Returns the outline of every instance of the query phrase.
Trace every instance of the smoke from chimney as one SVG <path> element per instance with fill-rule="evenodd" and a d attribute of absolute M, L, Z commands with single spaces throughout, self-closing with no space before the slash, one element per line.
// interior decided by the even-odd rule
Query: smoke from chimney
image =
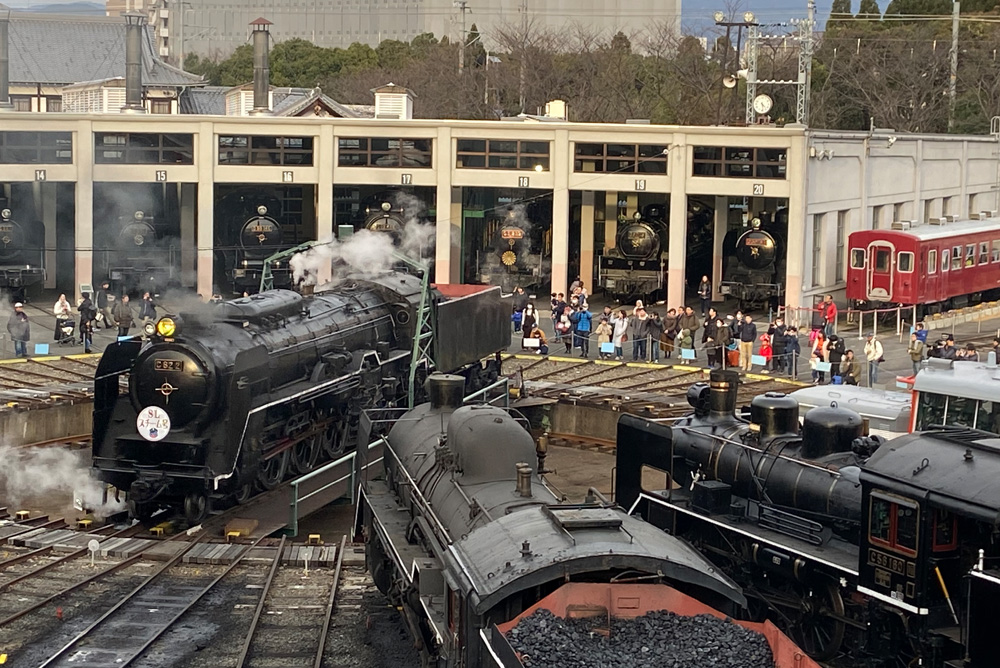
<path fill-rule="evenodd" d="M 143 102 L 142 65 L 142 45 L 145 17 L 139 12 L 129 12 L 124 14 L 126 22 L 126 60 L 125 75 L 126 103 L 122 109 L 122 113 L 145 113 Z"/>
<path fill-rule="evenodd" d="M 253 34 L 253 60 L 254 64 L 253 95 L 253 115 L 264 115 L 270 113 L 269 96 L 269 27 L 272 23 L 263 18 L 259 18 L 251 23 Z"/>

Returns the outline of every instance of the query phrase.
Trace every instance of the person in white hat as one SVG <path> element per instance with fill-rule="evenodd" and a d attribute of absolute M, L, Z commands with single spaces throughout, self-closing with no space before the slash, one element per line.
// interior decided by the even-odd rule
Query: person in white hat
<path fill-rule="evenodd" d="M 30 325 L 27 314 L 23 310 L 23 304 L 19 302 L 14 304 L 14 310 L 9 319 L 7 325 L 7 329 L 11 337 L 14 342 L 15 356 L 20 357 L 27 357 L 27 343 L 30 338 Z"/>

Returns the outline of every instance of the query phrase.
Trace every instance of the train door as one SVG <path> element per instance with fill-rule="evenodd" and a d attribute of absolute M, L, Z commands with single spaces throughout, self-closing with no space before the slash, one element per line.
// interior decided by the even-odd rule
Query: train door
<path fill-rule="evenodd" d="M 937 248 L 932 248 L 924 245 L 921 251 L 921 274 L 923 277 L 923 287 L 919 289 L 915 296 L 918 303 L 920 302 L 927 303 L 938 301 L 940 292 L 939 251 Z"/>
<path fill-rule="evenodd" d="M 895 265 L 894 261 L 895 249 L 891 243 L 882 240 L 869 243 L 868 252 L 866 291 L 868 300 L 873 301 L 892 301 L 893 293 L 893 284 Z"/>

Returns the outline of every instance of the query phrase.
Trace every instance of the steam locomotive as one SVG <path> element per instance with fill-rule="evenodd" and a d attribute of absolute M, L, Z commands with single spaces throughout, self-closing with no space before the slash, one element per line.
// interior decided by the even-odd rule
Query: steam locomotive
<path fill-rule="evenodd" d="M 642 212 L 636 211 L 632 221 L 618 226 L 615 246 L 600 257 L 599 268 L 599 284 L 608 295 L 621 302 L 631 301 L 637 298 L 652 299 L 664 291 L 667 252 L 669 241 L 664 205 L 652 204 L 645 207 Z"/>
<path fill-rule="evenodd" d="M 787 229 L 787 210 L 781 210 L 773 220 L 762 213 L 763 218 L 752 218 L 750 228 L 744 231 L 729 230 L 723 244 L 724 256 L 723 279 L 720 285 L 720 293 L 738 299 L 741 310 L 761 306 L 775 308 L 783 302 L 786 251 L 784 241 Z"/>
<path fill-rule="evenodd" d="M 244 188 L 229 193 L 219 200 L 215 208 L 215 242 L 216 252 L 220 257 L 216 264 L 226 272 L 225 279 L 234 294 L 252 293 L 259 290 L 265 259 L 293 244 L 295 240 L 287 239 L 281 220 L 283 211 L 282 200 L 268 189 Z M 271 267 L 275 288 L 291 288 L 291 276 L 286 263 L 274 262 Z"/>
<path fill-rule="evenodd" d="M 551 232 L 544 232 L 535 221 L 551 220 L 551 213 L 542 208 L 552 206 L 547 200 L 536 200 L 523 207 L 505 207 L 501 216 L 488 221 L 484 231 L 484 248 L 477 252 L 478 282 L 499 286 L 505 293 L 512 292 L 515 287 L 539 287 L 550 269 L 551 245 Z"/>
<path fill-rule="evenodd" d="M 422 293 L 420 277 L 390 271 L 376 276 L 346 278 L 328 289 L 308 296 L 278 289 L 163 318 L 146 328 L 153 342 L 144 347 L 136 338 L 108 346 L 96 373 L 92 464 L 99 479 L 127 492 L 130 514 L 144 520 L 162 507 L 182 510 L 189 521 L 198 522 L 214 503 L 244 502 L 258 489 L 273 489 L 291 469 L 300 474 L 354 445 L 360 412 L 367 407 L 394 405 L 407 396 L 410 364 Z M 502 304 L 497 290 L 484 290 L 448 299 L 440 286 L 430 294 L 431 322 L 434 329 L 432 364 L 443 370 L 469 369 L 470 385 L 494 380 L 499 370 L 496 360 L 482 367 L 478 362 L 509 345 L 509 306 Z M 118 396 L 121 375 L 128 376 L 129 395 Z M 438 318 L 448 323 L 448 328 L 436 328 Z"/>
<path fill-rule="evenodd" d="M 101 270 L 110 280 L 112 290 L 119 294 L 149 291 L 154 294 L 163 288 L 180 284 L 178 272 L 179 251 L 159 231 L 155 217 L 147 215 L 140 209 L 119 217 L 111 249 L 101 254 Z"/>
<path fill-rule="evenodd" d="M 568 581 L 667 583 L 729 614 L 744 604 L 743 595 L 713 565 L 683 541 L 633 517 L 592 489 L 585 503 L 565 504 L 539 477 L 545 468 L 541 455 L 537 472 L 528 464 L 537 456 L 534 442 L 519 414 L 489 405 L 462 405 L 463 378 L 436 374 L 428 378 L 430 401 L 403 414 L 391 427 L 383 443 L 384 479 L 363 481 L 357 516 L 365 539 L 367 565 L 376 586 L 401 608 L 424 658 L 423 665 L 480 667 L 501 665 L 487 647 L 491 626 L 511 619 Z"/>
<path fill-rule="evenodd" d="M 979 668 L 1000 665 L 1000 650 L 995 641 L 995 610 L 1000 601 L 1000 571 L 994 570 L 1000 551 L 995 539 L 1000 500 L 995 481 L 1000 465 L 994 434 L 956 427 L 935 427 L 887 441 L 876 436 L 865 436 L 863 419 L 852 411 L 834 406 L 810 409 L 800 430 L 796 400 L 773 392 L 754 398 L 748 416 L 736 414 L 737 373 L 715 370 L 709 382 L 692 385 L 687 395 L 695 413 L 668 426 L 625 415 L 619 422 L 617 458 L 617 500 L 670 533 L 685 538 L 737 581 L 749 598 L 750 610 L 772 619 L 817 661 L 846 657 L 846 665 L 872 667 L 908 665 L 935 668 Z M 644 465 L 667 472 L 669 483 L 664 491 L 642 490 L 641 477 Z"/>
<path fill-rule="evenodd" d="M 0 212 L 0 289 L 7 291 L 15 301 L 24 301 L 26 288 L 42 283 L 46 277 L 41 256 L 41 245 L 32 244 L 24 229 L 12 216 L 12 211 L 4 205 Z"/>

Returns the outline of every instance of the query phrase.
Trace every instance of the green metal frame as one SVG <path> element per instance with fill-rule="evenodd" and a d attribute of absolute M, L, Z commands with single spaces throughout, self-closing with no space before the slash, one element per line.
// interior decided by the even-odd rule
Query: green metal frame
<path fill-rule="evenodd" d="M 260 290 L 262 292 L 268 290 L 274 289 L 274 281 L 271 267 L 274 262 L 307 250 L 318 242 L 313 241 L 307 241 L 307 242 L 274 254 L 264 260 L 261 277 Z"/>

